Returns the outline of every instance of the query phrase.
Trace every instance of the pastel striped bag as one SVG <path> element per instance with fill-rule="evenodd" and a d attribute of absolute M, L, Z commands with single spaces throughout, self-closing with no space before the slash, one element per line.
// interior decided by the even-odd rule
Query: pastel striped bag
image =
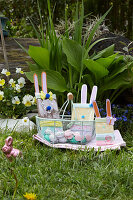
<path fill-rule="evenodd" d="M 96 140 L 96 144 L 99 146 L 109 145 L 113 145 L 114 143 L 115 138 L 114 133 L 114 123 L 116 120 L 116 118 L 112 117 L 111 108 L 110 100 L 108 98 L 106 101 L 106 107 L 107 117 L 105 118 L 101 118 L 98 107 L 96 101 L 93 102 L 93 106 L 95 113 L 96 117 L 95 122 Z"/>

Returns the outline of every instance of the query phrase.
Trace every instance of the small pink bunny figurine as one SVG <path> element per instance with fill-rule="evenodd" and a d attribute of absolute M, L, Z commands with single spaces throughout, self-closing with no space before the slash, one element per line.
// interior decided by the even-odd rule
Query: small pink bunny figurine
<path fill-rule="evenodd" d="M 12 157 L 16 158 L 18 156 L 22 156 L 22 152 L 20 150 L 13 148 L 13 139 L 10 135 L 5 141 L 5 144 L 2 148 L 3 153 L 4 153 L 9 160 L 12 161 Z"/>

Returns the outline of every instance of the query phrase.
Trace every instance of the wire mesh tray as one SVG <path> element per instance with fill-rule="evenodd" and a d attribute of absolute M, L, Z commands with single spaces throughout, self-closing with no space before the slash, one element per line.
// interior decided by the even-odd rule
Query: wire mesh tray
<path fill-rule="evenodd" d="M 54 144 L 61 143 L 80 144 L 80 145 L 89 143 L 94 137 L 95 135 L 95 121 L 89 121 L 81 120 L 83 121 L 71 120 L 71 115 L 67 116 L 66 115 L 62 117 L 64 118 L 56 119 L 41 118 L 37 116 L 36 117 L 36 121 L 38 133 L 39 137 L 40 137 L 45 140 L 46 140 L 50 143 Z"/>

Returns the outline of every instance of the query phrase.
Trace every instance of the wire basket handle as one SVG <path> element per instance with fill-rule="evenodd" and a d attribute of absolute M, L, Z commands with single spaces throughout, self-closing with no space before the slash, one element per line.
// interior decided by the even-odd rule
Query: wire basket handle
<path fill-rule="evenodd" d="M 69 101 L 73 102 L 73 94 L 72 93 L 68 93 L 67 95 L 67 99 L 63 105 L 62 106 L 60 110 L 60 114 L 62 110 L 63 110 L 62 118 L 63 120 L 64 116 L 67 106 L 68 108 Z M 64 108 L 64 111 L 63 109 Z"/>

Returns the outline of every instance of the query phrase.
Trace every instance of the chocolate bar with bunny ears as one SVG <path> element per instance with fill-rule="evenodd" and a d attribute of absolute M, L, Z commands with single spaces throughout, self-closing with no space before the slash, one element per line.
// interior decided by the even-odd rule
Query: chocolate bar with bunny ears
<path fill-rule="evenodd" d="M 48 93 L 47 88 L 47 82 L 46 73 L 44 72 L 42 72 L 41 76 L 42 90 L 40 94 L 39 89 L 39 87 L 37 74 L 34 74 L 34 81 L 35 91 L 35 95 L 37 100 L 38 116 L 44 118 L 58 119 L 59 117 L 59 112 L 57 103 L 56 99 L 56 95 L 51 92 Z"/>

